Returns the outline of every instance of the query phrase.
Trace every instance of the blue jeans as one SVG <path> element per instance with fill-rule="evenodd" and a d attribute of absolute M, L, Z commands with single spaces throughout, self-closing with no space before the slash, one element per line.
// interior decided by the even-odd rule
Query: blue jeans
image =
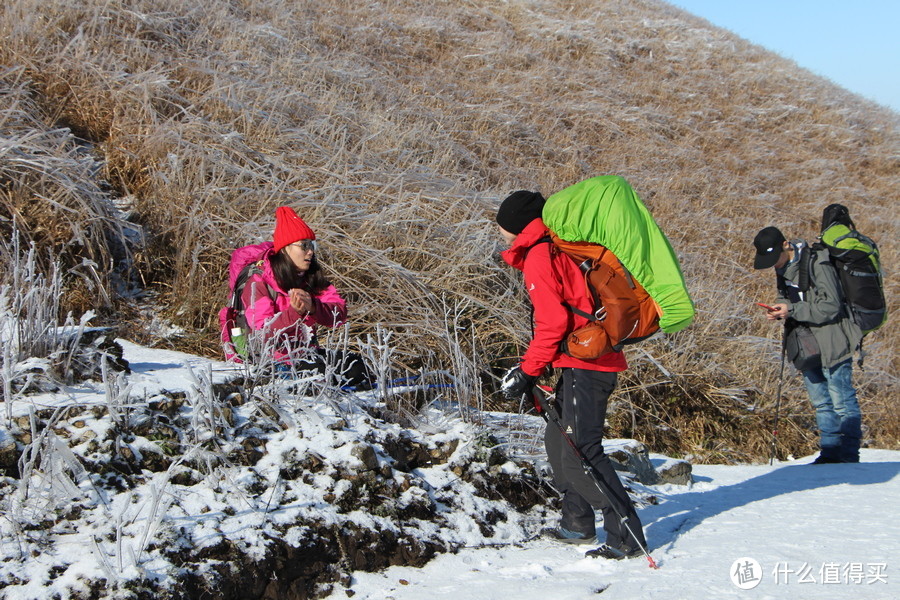
<path fill-rule="evenodd" d="M 855 389 L 852 383 L 852 358 L 829 368 L 822 367 L 803 371 L 804 380 L 810 399 L 816 411 L 816 419 L 820 434 L 821 453 L 823 457 L 839 459 L 845 462 L 858 462 L 861 433 L 861 415 Z"/>

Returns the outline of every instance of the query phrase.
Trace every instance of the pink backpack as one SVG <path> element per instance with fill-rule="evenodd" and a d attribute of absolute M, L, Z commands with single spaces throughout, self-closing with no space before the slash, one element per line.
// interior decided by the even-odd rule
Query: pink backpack
<path fill-rule="evenodd" d="M 249 329 L 244 313 L 245 309 L 241 298 L 244 286 L 251 275 L 263 273 L 263 259 L 274 247 L 273 242 L 264 242 L 259 244 L 243 246 L 233 251 L 229 265 L 229 290 L 230 294 L 228 304 L 219 311 L 221 338 L 226 359 L 240 362 L 247 357 L 247 349 L 246 342 Z M 275 290 L 268 286 L 269 294 L 274 300 L 276 295 Z"/>

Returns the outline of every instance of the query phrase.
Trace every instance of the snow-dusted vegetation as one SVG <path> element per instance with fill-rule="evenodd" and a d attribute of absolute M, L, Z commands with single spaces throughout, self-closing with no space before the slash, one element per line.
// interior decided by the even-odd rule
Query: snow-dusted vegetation
<path fill-rule="evenodd" d="M 419 373 L 394 386 L 387 364 L 377 373 L 383 384 L 376 391 L 353 393 L 328 384 L 322 376 L 210 361 L 171 351 L 149 350 L 112 337 L 112 328 L 88 328 L 85 321 L 58 326 L 59 276 L 41 276 L 31 254 L 13 264 L 12 285 L 1 288 L 0 327 L 5 355 L 2 374 L 5 411 L 0 436 L 0 505 L 3 509 L 0 537 L 4 557 L 0 580 L 14 598 L 123 597 L 141 598 L 248 597 L 314 597 L 326 593 L 356 570 L 372 570 L 396 564 L 422 565 L 436 554 L 468 545 L 518 542 L 530 537 L 543 520 L 555 494 L 531 462 L 512 459 L 510 449 L 534 451 L 540 429 L 532 423 L 526 441 L 512 431 L 529 417 L 506 416 L 496 433 L 470 405 L 450 402 L 442 392 L 468 382 L 455 372 Z M 365 345 L 371 359 L 391 352 L 385 335 Z"/>
<path fill-rule="evenodd" d="M 269 597 L 298 598 L 319 596 L 349 581 L 351 571 L 426 564 L 435 554 L 484 544 L 524 542 L 546 521 L 554 493 L 530 461 L 512 458 L 509 444 L 496 437 L 514 431 L 526 417 L 507 416 L 506 423 L 478 424 L 439 398 L 440 385 L 423 383 L 396 388 L 393 394 L 432 396 L 411 421 L 401 419 L 372 393 L 352 394 L 314 381 L 280 377 L 246 387 L 235 368 L 170 351 L 149 350 L 123 342 L 132 372 L 105 371 L 103 381 L 74 383 L 57 392 L 14 397 L 1 443 L 6 474 L 0 489 L 4 517 L 0 526 L 4 558 L 0 576 L 11 598 L 120 597 L 124 598 Z M 531 422 L 531 448 L 541 429 Z"/>

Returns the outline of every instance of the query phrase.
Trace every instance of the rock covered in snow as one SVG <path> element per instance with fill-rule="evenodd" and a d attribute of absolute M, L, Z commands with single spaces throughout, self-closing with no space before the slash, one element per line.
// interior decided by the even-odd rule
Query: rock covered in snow
<path fill-rule="evenodd" d="M 656 470 L 659 476 L 659 484 L 666 484 L 689 485 L 692 481 L 692 466 L 690 462 L 682 459 L 666 459 Z"/>
<path fill-rule="evenodd" d="M 652 486 L 658 482 L 659 476 L 651 463 L 648 450 L 644 444 L 636 440 L 608 440 L 604 445 L 605 451 L 610 458 L 614 467 L 618 470 L 630 472 L 641 483 Z"/>
<path fill-rule="evenodd" d="M 670 483 L 685 485 L 691 483 L 691 465 L 688 461 L 679 459 L 666 459 L 661 466 L 655 467 L 646 446 L 637 440 L 630 439 L 626 440 L 619 439 L 604 441 L 604 447 L 614 467 L 618 470 L 630 473 L 639 482 L 646 485 L 652 485 Z"/>

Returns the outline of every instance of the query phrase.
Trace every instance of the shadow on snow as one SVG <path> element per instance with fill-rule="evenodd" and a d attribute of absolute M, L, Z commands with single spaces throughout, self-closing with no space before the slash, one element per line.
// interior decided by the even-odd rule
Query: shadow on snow
<path fill-rule="evenodd" d="M 874 462 L 870 463 L 826 465 L 790 465 L 735 484 L 723 486 L 710 491 L 692 492 L 670 496 L 660 505 L 647 508 L 641 511 L 641 517 L 646 525 L 647 536 L 651 548 L 659 548 L 672 543 L 683 535 L 708 519 L 733 509 L 786 494 L 844 484 L 858 486 L 885 483 L 894 478 L 900 471 L 900 462 Z"/>

